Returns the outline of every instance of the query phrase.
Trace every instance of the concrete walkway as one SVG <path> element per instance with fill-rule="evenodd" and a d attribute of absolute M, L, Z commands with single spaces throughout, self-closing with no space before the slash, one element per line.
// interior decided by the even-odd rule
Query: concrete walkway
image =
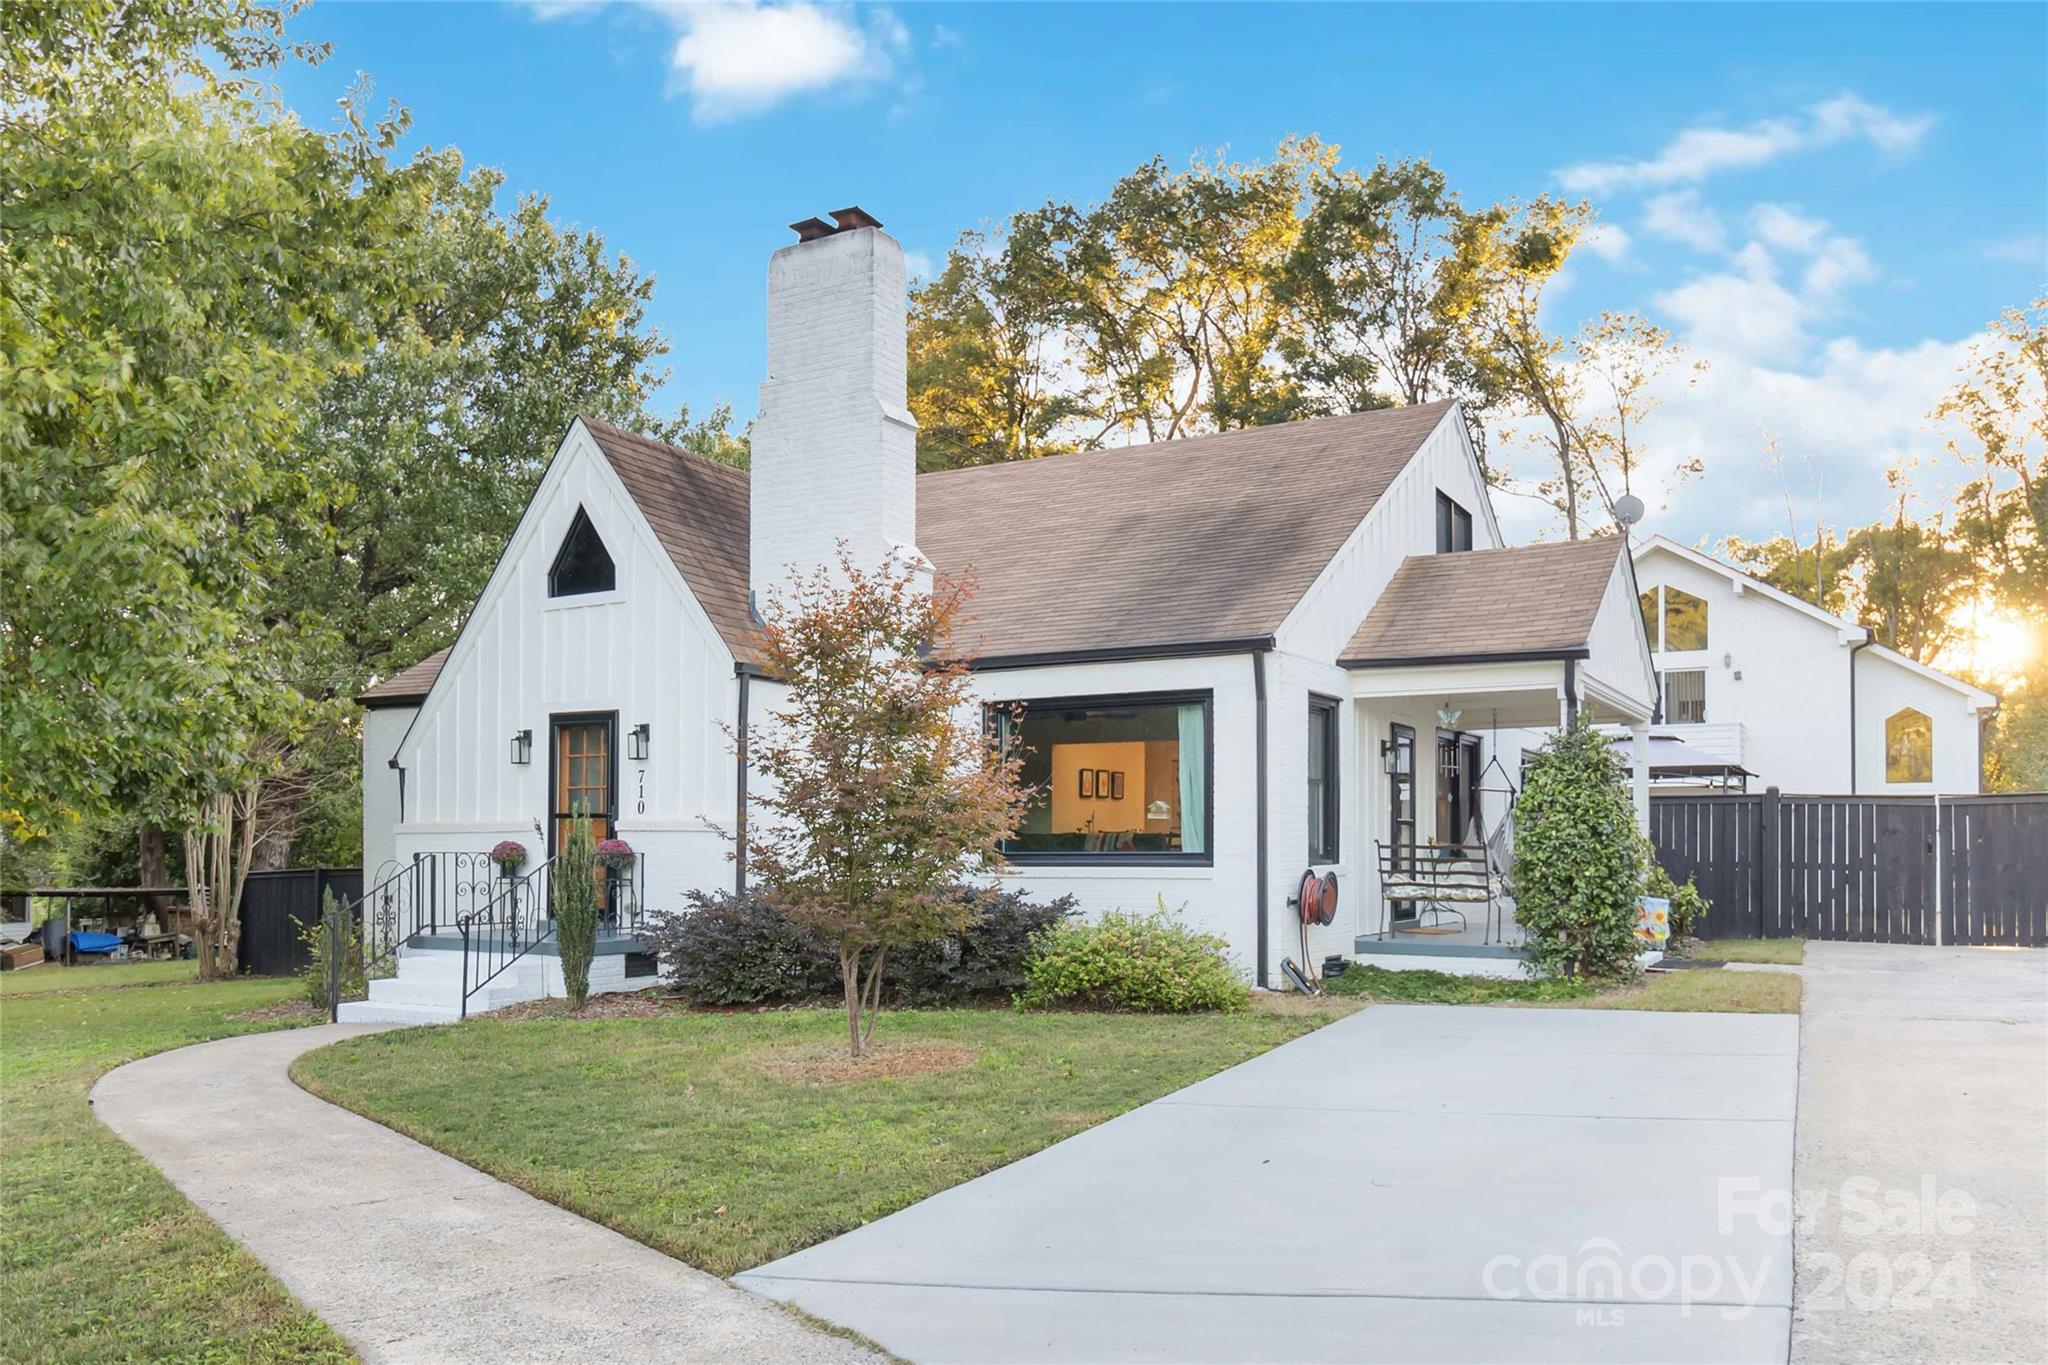
<path fill-rule="evenodd" d="M 334 1025 L 242 1037 L 171 1051 L 120 1067 L 101 1079 L 91 1094 L 97 1116 L 166 1173 L 175 1185 L 253 1254 L 299 1299 L 371 1362 L 640 1361 L 874 1362 L 878 1357 L 841 1338 L 811 1329 L 774 1305 L 303 1092 L 286 1075 L 290 1061 L 302 1053 L 377 1026 Z"/>
<path fill-rule="evenodd" d="M 2048 951 L 2015 949 L 1949 948 L 1813 942 L 1805 954 L 1797 1176 L 1801 1203 L 1793 1358 L 1797 1362 L 2039 1360 L 2048 1348 Z"/>
<path fill-rule="evenodd" d="M 1785 1361 L 1792 1276 L 1789 1232 L 1722 1215 L 1723 1180 L 1761 1191 L 1791 1187 L 1798 1023 L 1796 1017 L 1380 1005 L 905 1210 L 736 1278 L 927 1365 L 945 1361 Z"/>

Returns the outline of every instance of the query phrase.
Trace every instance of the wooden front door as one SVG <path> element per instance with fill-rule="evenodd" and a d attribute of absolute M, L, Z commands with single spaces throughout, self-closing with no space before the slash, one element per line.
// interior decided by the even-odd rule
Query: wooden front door
<path fill-rule="evenodd" d="M 576 817 L 589 819 L 594 841 L 613 836 L 616 786 L 613 757 L 616 720 L 614 716 L 557 718 L 553 723 L 552 806 L 549 834 L 549 856 L 559 854 Z"/>

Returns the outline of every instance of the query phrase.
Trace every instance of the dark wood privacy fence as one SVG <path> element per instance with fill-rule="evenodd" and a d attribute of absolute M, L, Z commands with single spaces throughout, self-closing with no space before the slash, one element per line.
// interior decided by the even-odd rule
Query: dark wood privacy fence
<path fill-rule="evenodd" d="M 247 877 L 240 908 L 241 935 L 237 962 L 241 971 L 258 975 L 290 975 L 307 966 L 308 954 L 301 940 L 301 926 L 313 924 L 320 919 L 323 892 L 330 889 L 346 907 L 362 896 L 362 869 L 317 868 L 254 872 Z"/>
<path fill-rule="evenodd" d="M 1879 942 L 2048 947 L 2048 793 L 1955 797 L 1856 797 L 1785 795 L 1773 788 L 1761 795 L 1652 796 L 1651 831 L 1661 864 L 1679 882 L 1691 877 L 1712 904 L 1705 931 L 1708 937 L 1792 937 Z"/>

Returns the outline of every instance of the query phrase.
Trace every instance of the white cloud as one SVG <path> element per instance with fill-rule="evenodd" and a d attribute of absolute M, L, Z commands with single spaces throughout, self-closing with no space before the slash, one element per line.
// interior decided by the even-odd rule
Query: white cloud
<path fill-rule="evenodd" d="M 787 100 L 836 88 L 856 88 L 888 79 L 909 56 L 909 32 L 889 9 L 817 4 L 799 0 L 776 3 L 736 0 L 697 4 L 678 4 L 641 0 L 638 7 L 659 17 L 680 32 L 669 57 L 672 89 L 690 96 L 692 115 L 700 123 L 717 123 L 761 113 Z M 605 0 L 530 0 L 528 8 L 541 20 L 577 17 L 605 7 Z"/>
<path fill-rule="evenodd" d="M 1626 259 L 1632 244 L 1631 235 L 1617 223 L 1599 222 L 1592 225 L 1580 238 L 1579 245 L 1594 254 L 1611 263 L 1617 263 Z"/>
<path fill-rule="evenodd" d="M 1823 220 L 1807 217 L 1788 207 L 1772 203 L 1761 203 L 1751 209 L 1749 217 L 1751 229 L 1758 239 L 1773 248 L 1804 254 L 1812 253 L 1819 247 L 1827 232 L 1828 224 Z"/>
<path fill-rule="evenodd" d="M 1648 159 L 1579 162 L 1557 172 L 1559 181 L 1568 191 L 1597 193 L 1628 187 L 1660 187 L 1698 182 L 1717 172 L 1757 167 L 1791 154 L 1859 140 L 1895 155 L 1913 150 L 1933 124 L 1932 115 L 1901 116 L 1850 92 L 1809 106 L 1794 116 L 1759 120 L 1741 128 L 1702 126 L 1685 130 L 1672 137 L 1658 153 Z"/>
<path fill-rule="evenodd" d="M 1726 230 L 1718 214 L 1701 200 L 1696 190 L 1686 189 L 1652 197 L 1646 206 L 1641 228 L 1650 234 L 1674 240 L 1703 253 L 1717 254 L 1726 249 Z"/>
<path fill-rule="evenodd" d="M 761 112 L 793 96 L 819 92 L 837 86 L 867 84 L 887 77 L 908 48 L 908 32 L 887 10 L 857 11 L 798 3 L 777 5 L 721 4 L 687 6 L 671 11 L 684 29 L 670 58 L 675 81 L 691 95 L 693 116 L 704 122 L 722 121 Z"/>
<path fill-rule="evenodd" d="M 2048 268 L 2048 235 L 2038 231 L 2020 233 L 1986 244 L 1981 253 L 1987 260 Z"/>

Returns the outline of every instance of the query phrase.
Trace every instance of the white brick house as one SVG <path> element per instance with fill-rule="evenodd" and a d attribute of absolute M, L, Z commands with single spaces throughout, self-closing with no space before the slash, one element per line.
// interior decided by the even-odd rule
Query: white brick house
<path fill-rule="evenodd" d="M 1489 829 L 1500 804 L 1481 780 L 1493 727 L 1551 726 L 1577 711 L 1645 733 L 1655 688 L 1631 564 L 1619 539 L 1504 549 L 1463 416 L 1453 404 L 1422 405 L 1117 450 L 918 475 L 905 390 L 905 277 L 900 247 L 860 210 L 841 211 L 837 229 L 811 219 L 769 265 L 769 357 L 749 476 L 591 420 L 573 423 L 454 646 L 364 693 L 367 880 L 431 855 L 473 854 L 509 837 L 548 855 L 573 797 L 599 802 L 601 823 L 642 854 L 633 896 L 648 907 L 676 907 L 688 888 L 732 887 L 740 873 L 720 832 L 736 827 L 749 775 L 727 736 L 775 710 L 780 687 L 762 671 L 753 611 L 798 569 L 829 563 L 842 538 L 858 563 L 895 555 L 978 578 L 973 645 L 978 690 L 988 701 L 1023 702 L 1029 778 L 1041 789 L 1004 878 L 1040 897 L 1072 893 L 1088 913 L 1166 902 L 1226 939 L 1249 977 L 1268 985 L 1305 949 L 1292 897 L 1306 870 L 1334 873 L 1342 890 L 1336 919 L 1306 936 L 1309 958 L 1378 950 L 1399 926 L 1378 893 L 1377 844 L 1468 844 Z M 449 1017 L 426 985 L 386 991 L 387 1017 Z M 1487 942 L 1490 970 L 1512 955 Z"/>

